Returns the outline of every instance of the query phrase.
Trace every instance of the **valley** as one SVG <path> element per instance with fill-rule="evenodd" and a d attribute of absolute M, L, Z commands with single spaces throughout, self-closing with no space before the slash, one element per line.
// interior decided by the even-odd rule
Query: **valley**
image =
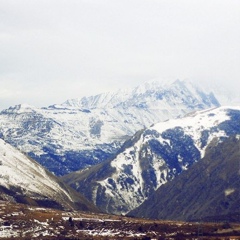
<path fill-rule="evenodd" d="M 217 240 L 224 239 L 240 239 L 240 223 L 225 223 L 219 222 L 211 223 L 171 221 L 165 221 L 144 219 L 104 214 L 98 214 L 76 211 L 63 211 L 52 209 L 34 207 L 30 207 L 25 205 L 0 202 L 0 239 L 57 239 L 61 240 L 68 239 L 80 239 L 97 240 L 116 239 L 114 240 L 127 239 L 131 240 L 170 239 L 213 239 Z"/>

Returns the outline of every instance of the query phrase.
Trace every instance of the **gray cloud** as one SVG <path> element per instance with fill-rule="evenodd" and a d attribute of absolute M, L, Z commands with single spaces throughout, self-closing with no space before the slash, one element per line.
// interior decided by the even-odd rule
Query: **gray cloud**
<path fill-rule="evenodd" d="M 204 0 L 200 1 L 184 0 L 149 0 L 124 0 L 120 1 L 110 0 L 72 0 L 68 1 L 60 0 L 42 1 L 22 0 L 0 0 L 0 82 L 1 86 L 0 95 L 0 109 L 23 102 L 38 106 L 43 106 L 55 103 L 60 103 L 68 99 L 126 87 L 135 86 L 144 81 L 154 78 L 170 78 L 189 79 L 211 85 L 232 86 L 233 92 L 240 87 L 239 79 L 240 75 L 239 67 L 240 59 L 240 2 L 236 0 Z"/>

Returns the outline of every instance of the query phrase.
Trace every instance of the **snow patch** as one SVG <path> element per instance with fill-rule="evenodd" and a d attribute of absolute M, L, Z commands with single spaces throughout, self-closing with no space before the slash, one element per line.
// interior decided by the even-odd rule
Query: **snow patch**
<path fill-rule="evenodd" d="M 235 192 L 235 189 L 231 188 L 230 188 L 228 190 L 227 188 L 224 192 L 226 197 L 227 196 L 228 196 Z"/>

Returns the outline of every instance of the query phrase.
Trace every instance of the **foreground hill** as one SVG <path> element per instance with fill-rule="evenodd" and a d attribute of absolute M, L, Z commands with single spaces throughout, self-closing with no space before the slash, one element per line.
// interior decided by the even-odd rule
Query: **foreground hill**
<path fill-rule="evenodd" d="M 69 174 L 63 177 L 63 180 L 78 191 L 82 193 L 104 211 L 117 214 L 125 214 L 137 207 L 142 203 L 158 189 L 167 182 L 172 180 L 183 171 L 188 169 L 205 155 L 205 150 L 216 136 L 220 141 L 233 135 L 240 134 L 240 107 L 233 108 L 221 107 L 217 108 L 201 111 L 190 114 L 184 118 L 174 119 L 156 124 L 149 128 L 138 132 L 128 141 L 123 146 L 119 152 L 113 159 L 88 169 Z"/>
<path fill-rule="evenodd" d="M 9 143 L 27 154 L 57 175 L 63 175 L 101 162 L 109 158 L 119 149 L 123 142 L 140 129 L 147 127 L 156 122 L 163 121 L 170 118 L 181 116 L 194 110 L 204 109 L 220 105 L 212 93 L 208 94 L 188 83 L 180 81 L 175 82 L 164 86 L 157 82 L 147 83 L 131 90 L 102 94 L 95 96 L 69 100 L 60 105 L 53 105 L 46 108 L 37 108 L 26 105 L 18 105 L 5 110 L 0 113 L 0 137 Z"/>
<path fill-rule="evenodd" d="M 169 182 L 160 188 L 153 194 L 141 205 L 136 209 L 129 213 L 129 214 L 140 217 L 144 217 L 156 219 L 187 220 L 223 220 L 227 221 L 235 216 L 239 216 L 240 211 L 239 199 L 240 193 L 240 180 L 239 176 L 240 166 L 240 135 L 229 138 L 220 143 L 215 138 L 207 148 L 205 157 L 186 171 L 177 177 L 171 182 Z M 238 218 L 234 220 L 239 220 L 239 217 Z"/>
<path fill-rule="evenodd" d="M 47 171 L 39 164 L 0 139 L 0 200 L 23 203 L 31 205 L 50 207 L 61 209 L 74 210 L 79 209 L 87 211 L 98 211 L 95 206 L 88 201 L 78 193 L 62 182 L 57 179 L 54 175 Z"/>

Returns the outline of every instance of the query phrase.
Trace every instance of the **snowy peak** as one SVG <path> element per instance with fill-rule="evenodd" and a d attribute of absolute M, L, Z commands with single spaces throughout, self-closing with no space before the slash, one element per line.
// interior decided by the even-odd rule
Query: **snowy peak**
<path fill-rule="evenodd" d="M 153 90 L 157 91 L 162 90 L 165 88 L 163 87 L 167 85 L 160 82 L 155 80 L 152 81 L 148 81 L 138 86 L 132 91 L 133 95 L 138 95 L 143 94 L 148 91 L 153 91 Z"/>
<path fill-rule="evenodd" d="M 158 81 L 152 81 L 146 82 L 139 86 L 131 90 L 119 90 L 116 92 L 110 92 L 88 97 L 84 97 L 80 99 L 72 99 L 68 100 L 62 104 L 56 106 L 56 108 L 85 109 L 91 110 L 94 109 L 111 109 L 115 108 L 126 109 L 132 107 L 136 108 L 155 109 L 163 109 L 166 111 L 173 108 L 176 108 L 177 105 L 187 111 L 186 109 L 203 109 L 207 107 L 215 107 L 220 105 L 217 100 L 212 93 L 207 93 L 203 92 L 200 88 L 195 86 L 190 82 L 177 80 L 171 83 L 162 83 Z"/>
<path fill-rule="evenodd" d="M 30 113 L 35 112 L 35 109 L 37 109 L 33 106 L 26 104 L 18 104 L 20 105 L 16 105 L 12 107 L 10 107 L 7 109 L 2 111 L 2 113 L 9 114 L 7 113 L 12 114 L 10 113 L 14 114 L 13 113 L 19 114 L 24 113 Z"/>
<path fill-rule="evenodd" d="M 113 108 L 114 106 L 120 102 L 124 101 L 128 98 L 130 93 L 128 91 L 124 91 L 120 90 L 117 92 L 112 92 L 104 93 L 93 96 L 88 97 L 84 97 L 80 99 L 72 99 L 68 100 L 62 104 L 63 106 L 73 108 L 83 108 L 87 109 L 104 108 Z"/>
<path fill-rule="evenodd" d="M 169 128 L 178 127 L 186 128 L 190 126 L 196 127 L 196 124 L 206 128 L 213 125 L 226 120 L 229 119 L 228 112 L 230 109 L 233 110 L 240 110 L 239 107 L 226 107 L 221 107 L 202 110 L 192 112 L 181 118 L 175 119 L 170 119 L 166 121 L 162 122 L 160 122 L 151 127 L 151 128 L 162 132 Z"/>
<path fill-rule="evenodd" d="M 62 105 L 66 107 L 83 108 L 89 109 L 100 108 L 113 108 L 119 106 L 123 106 L 127 107 L 136 106 L 139 101 L 143 102 L 151 107 L 151 102 L 154 101 L 156 106 L 156 101 L 159 104 L 170 100 L 172 104 L 179 104 L 177 103 L 192 105 L 192 104 L 196 105 L 199 104 L 199 106 L 204 107 L 203 102 L 209 106 L 210 108 L 212 103 L 215 106 L 219 106 L 218 100 L 214 98 L 213 94 L 207 94 L 198 88 L 195 87 L 192 83 L 178 80 L 177 80 L 172 83 L 164 84 L 157 81 L 150 81 L 143 84 L 131 90 L 120 90 L 116 92 L 106 93 L 100 94 L 95 96 L 85 97 L 81 99 L 73 99 L 69 100 L 62 104 Z"/>
<path fill-rule="evenodd" d="M 195 140 L 199 139 L 201 137 L 201 133 L 202 131 L 206 131 L 212 128 L 213 128 L 223 122 L 230 120 L 229 111 L 240 111 L 240 107 L 232 107 L 231 110 L 229 108 L 225 107 L 218 107 L 220 108 L 215 108 L 206 110 L 198 111 L 188 114 L 183 118 L 175 119 L 171 119 L 167 121 L 158 123 L 152 126 L 149 130 L 154 130 L 158 132 L 164 132 L 168 130 L 169 129 L 179 128 L 184 129 L 184 131 L 190 134 L 193 138 Z"/>

